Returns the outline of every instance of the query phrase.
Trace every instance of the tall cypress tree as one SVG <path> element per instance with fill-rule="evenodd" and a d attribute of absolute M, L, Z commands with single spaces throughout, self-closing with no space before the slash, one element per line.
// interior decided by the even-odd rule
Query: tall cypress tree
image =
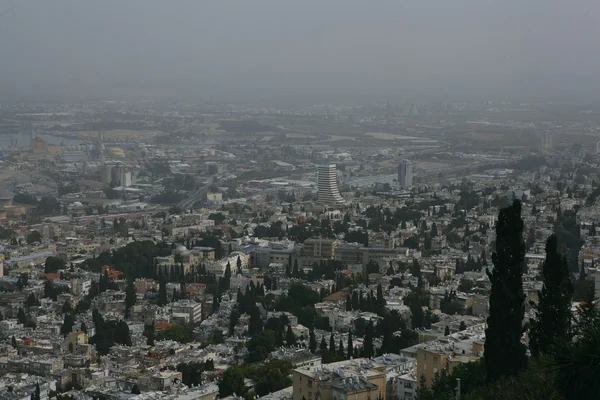
<path fill-rule="evenodd" d="M 126 304 L 125 314 L 125 318 L 129 318 L 130 317 L 131 309 L 136 302 L 137 298 L 136 287 L 135 289 L 133 277 L 129 277 L 126 289 L 125 306 Z"/>
<path fill-rule="evenodd" d="M 361 355 L 362 357 L 369 358 L 373 357 L 374 353 L 374 345 L 373 341 L 374 337 L 374 328 L 373 323 L 374 322 L 370 321 L 365 330 L 365 335 L 363 341 L 363 347 Z"/>
<path fill-rule="evenodd" d="M 327 351 L 327 344 L 325 340 L 324 335 L 323 335 L 321 339 L 320 346 L 319 345 L 321 353 L 322 352 Z M 14 339 L 14 336 L 13 337 Z M 16 346 L 15 347 L 16 349 Z"/>
<path fill-rule="evenodd" d="M 166 279 L 164 275 L 160 275 L 159 280 L 159 286 L 158 305 L 160 306 L 164 306 L 168 303 L 167 296 L 167 283 Z"/>
<path fill-rule="evenodd" d="M 353 353 L 353 347 L 352 334 L 353 333 L 349 332 L 348 337 L 348 342 L 347 346 L 348 348 L 347 353 L 347 357 L 348 359 L 352 359 L 354 354 Z"/>
<path fill-rule="evenodd" d="M 386 301 L 383 295 L 383 292 L 381 283 L 379 283 L 377 287 L 377 307 L 380 312 L 386 304 Z"/>
<path fill-rule="evenodd" d="M 329 345 L 329 350 L 331 354 L 335 354 L 336 350 L 334 337 L 333 333 L 330 334 Z"/>
<path fill-rule="evenodd" d="M 347 294 L 346 301 L 346 307 L 345 305 L 346 311 L 352 311 L 352 299 L 350 295 L 351 294 Z"/>
<path fill-rule="evenodd" d="M 310 351 L 314 354 L 316 351 L 317 346 L 316 337 L 313 329 L 311 329 L 309 335 L 309 347 Z"/>
<path fill-rule="evenodd" d="M 523 289 L 522 275 L 525 267 L 525 244 L 523 238 L 523 221 L 521 217 L 521 204 L 520 200 L 515 200 L 511 205 L 500 210 L 496 228 L 496 251 L 492 254 L 493 270 L 487 270 L 491 285 L 489 316 L 487 320 L 485 347 L 485 363 L 489 380 L 496 380 L 505 376 L 515 375 L 526 367 L 527 362 L 526 347 L 521 341 L 523 330 L 524 306 L 525 297 Z"/>
<path fill-rule="evenodd" d="M 344 350 L 343 343 L 342 339 L 340 337 L 338 351 L 338 356 L 342 358 L 345 358 L 345 354 Z"/>
<path fill-rule="evenodd" d="M 286 335 L 286 344 L 291 347 L 296 345 L 296 338 L 291 328 L 291 325 L 288 325 Z"/>
<path fill-rule="evenodd" d="M 553 234 L 546 241 L 546 258 L 542 266 L 543 285 L 542 290 L 538 293 L 539 299 L 537 307 L 537 318 L 533 320 L 531 326 L 530 348 L 533 354 L 546 353 L 556 344 L 568 341 L 571 323 L 570 307 L 572 298 L 573 288 L 570 278 L 569 266 L 565 257 L 558 252 L 557 237 Z"/>

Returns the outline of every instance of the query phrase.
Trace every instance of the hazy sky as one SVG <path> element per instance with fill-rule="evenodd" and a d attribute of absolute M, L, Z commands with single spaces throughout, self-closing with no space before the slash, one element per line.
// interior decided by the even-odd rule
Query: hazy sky
<path fill-rule="evenodd" d="M 85 0 L 59 1 L 0 0 L 0 88 L 12 90 L 38 85 L 55 90 L 105 91 L 116 90 L 163 90 L 167 93 L 202 90 L 285 92 L 291 94 L 381 93 L 398 95 L 470 93 L 490 94 L 531 90 L 558 92 L 586 88 L 599 89 L 600 61 L 600 2 L 596 0 L 313 0 Z"/>

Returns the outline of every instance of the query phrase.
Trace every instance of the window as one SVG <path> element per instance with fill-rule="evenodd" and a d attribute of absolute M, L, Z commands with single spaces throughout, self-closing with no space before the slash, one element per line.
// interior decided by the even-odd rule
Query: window
<path fill-rule="evenodd" d="M 312 386 L 313 385 L 313 381 L 310 379 L 309 379 L 307 384 L 308 386 Z"/>

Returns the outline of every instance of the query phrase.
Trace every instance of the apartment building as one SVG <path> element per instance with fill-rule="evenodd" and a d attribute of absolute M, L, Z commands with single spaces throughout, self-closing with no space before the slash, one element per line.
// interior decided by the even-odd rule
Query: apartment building
<path fill-rule="evenodd" d="M 315 367 L 310 366 L 298 368 L 293 371 L 293 400 L 372 400 L 378 398 L 386 398 L 386 366 L 375 363 L 368 359 L 360 358 L 352 360 L 348 360 Z"/>

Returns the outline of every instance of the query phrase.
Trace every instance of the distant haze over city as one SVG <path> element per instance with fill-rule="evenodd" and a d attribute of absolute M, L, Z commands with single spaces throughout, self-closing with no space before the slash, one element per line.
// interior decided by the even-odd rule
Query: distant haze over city
<path fill-rule="evenodd" d="M 501 2 L 466 0 L 450 1 L 398 1 L 308 0 L 295 2 L 268 0 L 242 1 L 74 1 L 3 1 L 0 5 L 0 48 L 3 54 L 0 69 L 0 100 L 21 96 L 56 96 L 60 95 L 98 97 L 149 95 L 202 99 L 212 97 L 229 101 L 355 101 L 384 96 L 391 99 L 440 100 L 457 98 L 547 100 L 589 100 L 599 88 L 600 53 L 594 51 L 600 28 L 595 19 L 600 11 L 600 4 L 592 0 L 560 1 L 505 1 Z"/>

